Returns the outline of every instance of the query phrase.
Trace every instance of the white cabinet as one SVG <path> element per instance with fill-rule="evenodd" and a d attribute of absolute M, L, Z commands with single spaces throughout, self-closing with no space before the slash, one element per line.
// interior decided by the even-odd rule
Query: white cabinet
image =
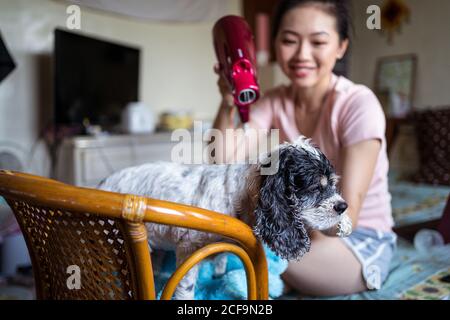
<path fill-rule="evenodd" d="M 58 152 L 58 156 L 56 165 L 55 178 L 60 181 L 79 186 L 94 187 L 104 178 L 121 169 L 146 163 L 158 161 L 172 161 L 172 151 L 175 146 L 184 150 L 191 150 L 191 155 L 197 159 L 202 158 L 204 143 L 201 136 L 190 134 L 190 139 L 171 141 L 171 133 L 155 133 L 153 134 L 102 136 L 98 137 L 82 136 L 66 139 L 62 144 Z"/>

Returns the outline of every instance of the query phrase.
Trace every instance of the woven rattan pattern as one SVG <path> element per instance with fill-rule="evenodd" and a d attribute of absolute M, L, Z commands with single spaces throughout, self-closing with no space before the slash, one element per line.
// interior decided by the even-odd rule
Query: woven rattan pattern
<path fill-rule="evenodd" d="M 43 299 L 133 299 L 132 280 L 127 257 L 128 250 L 124 240 L 124 227 L 121 221 L 113 219 L 108 219 L 87 213 L 75 213 L 34 206 L 21 201 L 7 200 L 15 213 L 22 230 L 26 230 L 28 245 L 39 268 L 39 282 L 42 287 Z M 67 272 L 67 268 L 73 264 L 80 268 L 81 289 L 69 289 L 67 281 L 71 274 Z"/>

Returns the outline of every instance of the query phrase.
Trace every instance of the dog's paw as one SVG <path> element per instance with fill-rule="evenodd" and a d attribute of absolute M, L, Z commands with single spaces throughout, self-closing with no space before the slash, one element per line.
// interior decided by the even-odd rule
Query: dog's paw
<path fill-rule="evenodd" d="M 336 235 L 340 237 L 345 237 L 349 236 L 352 232 L 352 222 L 350 218 L 349 218 L 347 214 L 343 215 L 342 220 L 338 223 Z"/>

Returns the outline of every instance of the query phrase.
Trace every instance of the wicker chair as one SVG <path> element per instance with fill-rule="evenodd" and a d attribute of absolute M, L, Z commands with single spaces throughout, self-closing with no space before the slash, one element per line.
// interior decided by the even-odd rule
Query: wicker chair
<path fill-rule="evenodd" d="M 253 235 L 251 228 L 237 219 L 199 208 L 133 195 L 108 192 L 92 189 L 76 187 L 45 178 L 22 173 L 0 170 L 0 192 L 14 212 L 25 238 L 32 262 L 36 288 L 37 299 L 155 299 L 155 291 L 150 251 L 144 222 L 160 223 L 220 234 L 235 241 L 240 245 L 229 243 L 218 243 L 210 244 L 197 251 L 178 268 L 166 284 L 160 299 L 170 299 L 179 281 L 191 267 L 206 257 L 222 251 L 231 252 L 239 256 L 243 262 L 247 273 L 248 299 L 268 299 L 268 275 L 266 259 L 262 245 Z M 73 265 L 79 266 L 81 276 L 81 289 L 69 289 L 67 268 Z"/>

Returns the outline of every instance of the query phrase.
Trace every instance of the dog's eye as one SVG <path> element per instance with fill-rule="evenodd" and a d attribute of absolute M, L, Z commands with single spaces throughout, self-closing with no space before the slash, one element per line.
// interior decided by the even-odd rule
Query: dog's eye
<path fill-rule="evenodd" d="M 319 185 L 320 186 L 315 185 L 317 186 L 312 186 L 307 189 L 308 192 L 314 193 L 318 193 L 322 192 L 324 188 L 323 187 Z"/>
<path fill-rule="evenodd" d="M 332 186 L 334 186 L 334 187 L 338 184 L 339 180 L 339 176 L 335 175 L 337 174 L 332 173 L 329 178 L 329 179 L 331 182 Z"/>

